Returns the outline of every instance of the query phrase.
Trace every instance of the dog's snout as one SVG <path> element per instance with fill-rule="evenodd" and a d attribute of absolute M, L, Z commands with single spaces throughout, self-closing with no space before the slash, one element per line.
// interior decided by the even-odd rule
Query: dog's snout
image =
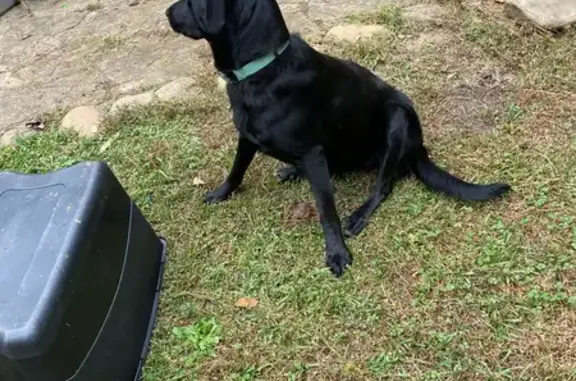
<path fill-rule="evenodd" d="M 192 13 L 192 9 L 188 5 L 188 0 L 178 0 L 166 9 L 165 14 L 170 25 L 173 31 L 193 39 L 200 39 L 205 37 L 197 24 L 196 20 Z M 210 2 L 214 0 L 206 0 Z"/>

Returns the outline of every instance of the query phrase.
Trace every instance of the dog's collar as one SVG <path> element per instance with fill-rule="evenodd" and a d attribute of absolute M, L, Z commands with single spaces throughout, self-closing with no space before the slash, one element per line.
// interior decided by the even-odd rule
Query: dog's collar
<path fill-rule="evenodd" d="M 238 69 L 232 70 L 227 70 L 219 71 L 220 74 L 226 81 L 235 83 L 243 80 L 253 75 L 261 70 L 270 64 L 288 48 L 290 41 L 287 41 L 276 50 L 261 57 L 255 60 L 250 62 L 242 67 Z"/>

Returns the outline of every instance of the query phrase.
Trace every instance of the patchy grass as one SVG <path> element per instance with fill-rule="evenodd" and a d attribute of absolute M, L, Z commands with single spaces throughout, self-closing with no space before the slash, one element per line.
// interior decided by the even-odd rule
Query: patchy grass
<path fill-rule="evenodd" d="M 73 44 L 73 49 L 86 52 L 86 54 L 94 54 L 107 52 L 114 51 L 124 48 L 128 45 L 130 41 L 127 37 L 118 35 L 97 35 L 93 36 L 88 36 Z"/>
<path fill-rule="evenodd" d="M 382 7 L 375 13 L 362 13 L 348 16 L 348 20 L 354 23 L 365 24 L 371 24 L 384 25 L 395 31 L 400 31 L 405 25 L 405 20 L 401 6 L 391 5 L 389 6 Z"/>
<path fill-rule="evenodd" d="M 235 137 L 225 99 L 206 81 L 206 94 L 192 102 L 156 106 L 125 113 L 108 121 L 105 135 L 87 141 L 50 129 L 0 151 L 0 168 L 34 173 L 52 170 L 83 160 L 106 160 L 156 229 L 169 239 L 169 260 L 159 318 L 145 380 L 575 380 L 576 348 L 576 126 L 574 69 L 576 46 L 573 30 L 555 39 L 541 34 L 529 34 L 475 12 L 455 9 L 455 18 L 439 25 L 402 23 L 402 32 L 368 44 L 322 46 L 331 53 L 363 62 L 411 95 L 419 107 L 432 155 L 440 163 L 468 179 L 477 181 L 508 180 L 515 191 L 503 201 L 484 204 L 464 204 L 430 192 L 411 179 L 400 183 L 361 236 L 349 242 L 356 262 L 342 279 L 336 281 L 323 267 L 323 237 L 311 204 L 313 200 L 307 183 L 278 184 L 273 175 L 277 162 L 260 156 L 249 170 L 242 192 L 223 205 L 203 206 L 201 195 L 221 182 L 233 159 Z M 373 177 L 355 174 L 335 182 L 338 206 L 343 216 L 349 213 L 367 197 Z M 446 46 L 420 44 L 417 53 L 409 45 L 423 33 L 448 32 L 453 38 Z M 248 309 L 234 306 L 240 297 L 257 298 L 259 305 Z"/>

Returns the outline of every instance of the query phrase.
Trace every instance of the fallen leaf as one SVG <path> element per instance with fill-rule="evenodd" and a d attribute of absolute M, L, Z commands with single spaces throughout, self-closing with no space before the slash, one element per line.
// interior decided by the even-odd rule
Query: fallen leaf
<path fill-rule="evenodd" d="M 43 122 L 44 121 L 38 120 L 37 121 L 27 122 L 24 126 L 34 131 L 43 131 L 45 130 L 45 126 Z"/>
<path fill-rule="evenodd" d="M 244 297 L 239 299 L 238 299 L 236 303 L 235 304 L 236 307 L 243 308 L 253 308 L 257 306 L 259 302 L 257 299 Z"/>
<path fill-rule="evenodd" d="M 195 177 L 192 182 L 194 186 L 204 185 L 205 183 L 201 178 L 197 177 Z"/>
<path fill-rule="evenodd" d="M 105 152 L 119 136 L 119 132 L 117 132 L 113 137 L 108 140 L 100 147 L 99 152 L 101 154 Z"/>
<path fill-rule="evenodd" d="M 107 150 L 111 145 L 112 144 L 112 140 L 111 139 L 107 141 L 100 147 L 99 152 L 101 154 Z"/>
<path fill-rule="evenodd" d="M 284 212 L 283 220 L 286 226 L 294 226 L 301 222 L 310 221 L 317 219 L 318 215 L 315 207 L 313 203 L 307 202 L 304 202 L 290 205 Z"/>

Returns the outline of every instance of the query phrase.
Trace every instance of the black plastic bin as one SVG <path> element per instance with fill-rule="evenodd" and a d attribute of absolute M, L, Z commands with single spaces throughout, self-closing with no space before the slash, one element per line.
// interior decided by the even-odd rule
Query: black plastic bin
<path fill-rule="evenodd" d="M 0 381 L 130 381 L 140 379 L 141 366 L 146 356 L 157 309 L 166 249 L 165 241 L 158 237 L 105 163 L 87 162 L 48 174 L 26 175 L 14 173 L 0 173 Z"/>

